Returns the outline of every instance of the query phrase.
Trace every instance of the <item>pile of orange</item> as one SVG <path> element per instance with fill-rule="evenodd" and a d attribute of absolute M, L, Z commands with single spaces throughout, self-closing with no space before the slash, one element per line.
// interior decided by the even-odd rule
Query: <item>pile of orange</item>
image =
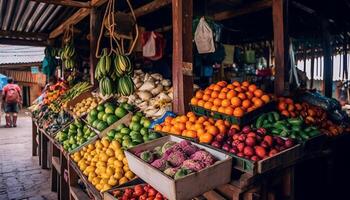
<path fill-rule="evenodd" d="M 292 99 L 288 98 L 280 97 L 278 100 L 278 110 L 280 111 L 281 115 L 283 115 L 287 117 L 294 117 L 298 116 L 300 111 L 303 109 L 301 104 L 295 103 L 294 102 Z"/>
<path fill-rule="evenodd" d="M 159 131 L 176 135 L 180 135 L 186 137 L 194 138 L 198 138 L 200 143 L 210 143 L 216 135 L 221 134 L 226 134 L 230 127 L 230 123 L 228 121 L 220 120 L 215 120 L 211 118 L 203 116 L 197 116 L 192 112 L 186 113 L 188 114 L 175 117 L 167 117 L 163 123 L 154 127 L 154 131 Z"/>
<path fill-rule="evenodd" d="M 229 85 L 226 81 L 222 81 L 212 84 L 204 90 L 197 91 L 195 95 L 191 100 L 191 105 L 199 106 L 212 111 L 218 112 L 237 117 L 242 117 L 244 114 L 262 106 L 267 103 L 271 100 L 270 96 L 257 87 L 255 84 L 250 84 L 249 82 L 245 81 L 241 83 L 236 81 Z"/>

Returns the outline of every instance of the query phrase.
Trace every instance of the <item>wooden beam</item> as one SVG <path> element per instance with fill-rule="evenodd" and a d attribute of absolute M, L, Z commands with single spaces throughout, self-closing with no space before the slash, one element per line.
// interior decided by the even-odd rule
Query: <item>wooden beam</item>
<path fill-rule="evenodd" d="M 324 85 L 323 83 L 324 89 L 324 95 L 327 97 L 332 97 L 332 93 L 333 73 L 333 63 L 332 59 L 331 40 L 330 29 L 329 25 L 329 21 L 324 19 L 322 22 L 323 45 L 324 53 L 324 64 L 323 77 Z"/>
<path fill-rule="evenodd" d="M 34 38 L 36 40 L 47 40 L 48 38 L 48 34 L 42 33 L 23 32 L 15 31 L 8 31 L 0 30 L 0 36 L 16 38 Z"/>
<path fill-rule="evenodd" d="M 0 38 L 0 44 L 15 45 L 32 46 L 47 46 L 47 41 L 42 41 L 28 40 L 12 39 L 10 39 Z"/>
<path fill-rule="evenodd" d="M 89 8 L 90 6 L 90 2 L 85 2 L 70 0 L 29 0 L 32 1 L 43 3 L 59 5 L 67 6 L 72 7 L 85 8 Z"/>
<path fill-rule="evenodd" d="M 172 3 L 172 0 L 155 0 L 151 2 L 134 10 L 134 11 L 136 17 L 140 17 L 144 15 L 146 15 L 160 9 L 161 8 L 168 5 Z"/>
<path fill-rule="evenodd" d="M 89 59 L 90 69 L 90 80 L 92 84 L 96 85 L 97 83 L 97 81 L 94 76 L 95 70 L 97 63 L 96 52 L 97 42 L 99 30 L 101 25 L 100 12 L 98 12 L 96 8 L 92 8 L 90 11 L 90 31 L 89 35 L 90 53 Z"/>
<path fill-rule="evenodd" d="M 64 22 L 51 32 L 49 36 L 50 39 L 55 38 L 62 34 L 64 32 L 65 28 L 69 26 L 70 25 L 74 25 L 81 21 L 83 19 L 90 14 L 90 9 L 88 8 L 80 8 L 77 12 L 70 17 Z M 92 0 L 91 5 L 92 7 L 96 7 L 100 6 L 106 2 L 108 1 L 106 0 Z"/>
<path fill-rule="evenodd" d="M 32 63 L 22 63 L 6 64 L 0 64 L 0 69 L 9 68 L 26 68 L 34 66 L 40 66 L 43 64 L 40 62 L 34 62 Z"/>
<path fill-rule="evenodd" d="M 240 8 L 238 8 L 233 10 L 225 11 L 218 13 L 214 14 L 213 19 L 214 17 L 214 20 L 220 21 L 232 18 L 239 16 L 248 14 L 254 12 L 255 12 L 269 8 L 272 6 L 272 0 L 261 0 L 263 1 L 259 1 L 252 3 L 247 4 Z"/>

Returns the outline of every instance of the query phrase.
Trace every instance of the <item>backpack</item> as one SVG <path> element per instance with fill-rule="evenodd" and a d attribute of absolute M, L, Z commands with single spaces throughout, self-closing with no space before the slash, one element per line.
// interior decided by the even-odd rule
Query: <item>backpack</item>
<path fill-rule="evenodd" d="M 5 101 L 7 103 L 18 103 L 19 101 L 19 94 L 15 87 L 10 87 L 6 94 Z"/>

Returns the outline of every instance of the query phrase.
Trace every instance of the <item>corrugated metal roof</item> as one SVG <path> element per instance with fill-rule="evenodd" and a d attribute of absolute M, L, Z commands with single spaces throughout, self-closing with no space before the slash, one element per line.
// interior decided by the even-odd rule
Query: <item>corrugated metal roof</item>
<path fill-rule="evenodd" d="M 41 62 L 44 58 L 45 54 L 44 53 L 45 48 L 43 47 L 36 47 L 22 46 L 4 45 L 0 45 L 0 65 L 8 64 L 29 63 Z"/>

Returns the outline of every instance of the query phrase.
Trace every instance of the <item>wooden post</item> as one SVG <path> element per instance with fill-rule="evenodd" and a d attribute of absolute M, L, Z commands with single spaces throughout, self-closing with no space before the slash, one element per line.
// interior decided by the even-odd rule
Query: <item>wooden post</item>
<path fill-rule="evenodd" d="M 332 55 L 330 40 L 329 23 L 327 20 L 323 20 L 322 23 L 323 42 L 324 58 L 324 72 L 323 76 L 324 86 L 324 95 L 331 98 L 332 94 L 333 72 L 333 68 Z"/>
<path fill-rule="evenodd" d="M 37 141 L 38 129 L 34 120 L 32 118 L 32 156 L 36 156 L 38 155 L 37 150 L 38 145 Z"/>
<path fill-rule="evenodd" d="M 288 52 L 288 30 L 287 32 L 288 25 L 288 21 L 287 17 L 288 13 L 288 0 L 273 0 L 272 3 L 273 28 L 274 34 L 274 43 L 275 65 L 275 72 L 276 70 L 275 77 L 274 89 L 276 95 L 282 95 L 284 92 L 286 87 L 285 86 L 286 75 L 288 74 L 288 57 L 289 59 Z"/>
<path fill-rule="evenodd" d="M 97 63 L 97 59 L 95 55 L 96 51 L 97 41 L 99 31 L 98 30 L 99 26 L 97 25 L 101 24 L 99 22 L 97 9 L 96 7 L 92 7 L 90 10 L 90 36 L 89 40 L 90 46 L 90 59 L 89 57 L 90 63 L 90 82 L 95 85 L 97 84 L 97 80 L 95 80 L 94 75 L 95 70 Z"/>
<path fill-rule="evenodd" d="M 311 52 L 311 68 L 310 70 L 311 74 L 310 89 L 313 89 L 314 75 L 315 58 L 315 49 L 314 45 L 312 45 Z"/>
<path fill-rule="evenodd" d="M 172 0 L 173 20 L 173 58 L 172 75 L 174 95 L 173 106 L 173 111 L 179 114 L 184 114 L 188 107 L 189 101 L 193 94 L 193 86 L 192 65 L 193 61 L 192 42 L 192 27 L 193 5 L 193 0 Z"/>

